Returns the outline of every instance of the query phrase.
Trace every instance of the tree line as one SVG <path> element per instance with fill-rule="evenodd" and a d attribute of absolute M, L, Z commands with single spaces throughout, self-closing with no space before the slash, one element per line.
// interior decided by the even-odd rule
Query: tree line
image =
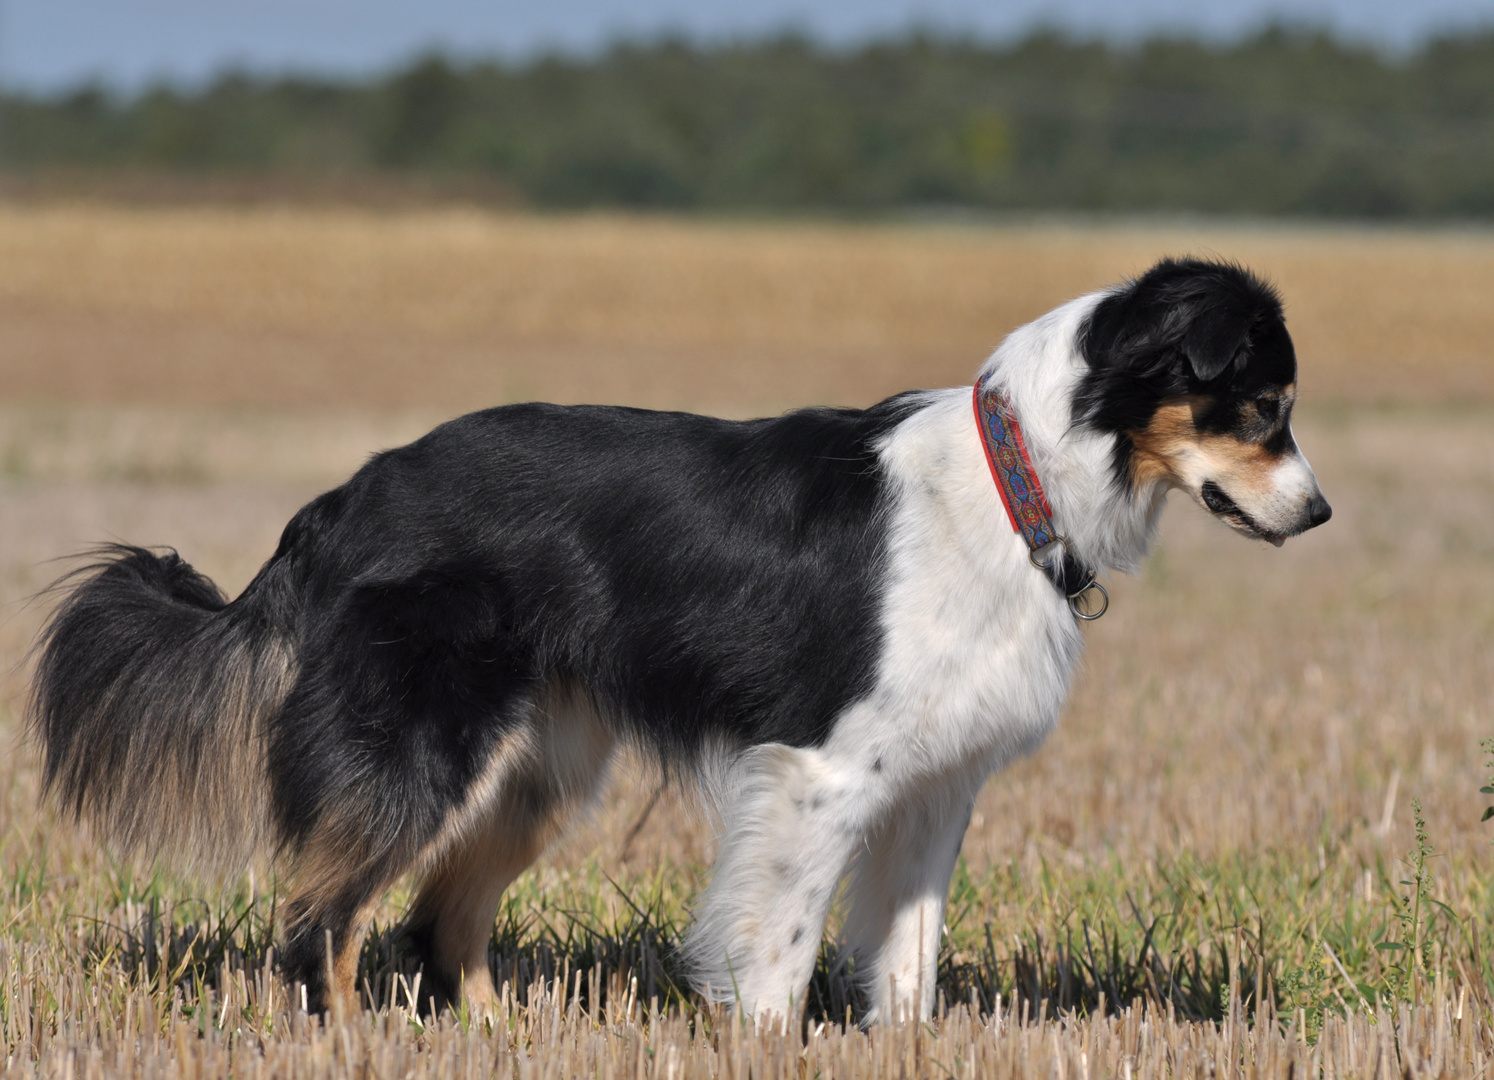
<path fill-rule="evenodd" d="M 926 206 L 1035 211 L 1176 212 L 1376 218 L 1462 218 L 1494 215 L 1494 32 L 1432 39 L 1408 55 L 1392 56 L 1327 35 L 1277 27 L 1229 44 L 1163 37 L 1128 46 L 1041 32 L 1004 45 L 917 35 L 836 51 L 795 36 L 709 47 L 678 40 L 619 45 L 593 58 L 547 57 L 524 63 L 458 62 L 433 54 L 380 78 L 357 82 L 228 73 L 197 90 L 160 86 L 126 97 L 89 85 L 61 95 L 0 97 L 0 173 L 37 176 L 52 170 L 289 177 L 395 175 L 480 178 L 529 205 L 873 213 Z"/>

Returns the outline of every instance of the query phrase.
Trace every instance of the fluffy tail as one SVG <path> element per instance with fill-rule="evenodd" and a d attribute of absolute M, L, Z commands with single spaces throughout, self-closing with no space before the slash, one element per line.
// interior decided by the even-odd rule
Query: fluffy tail
<path fill-rule="evenodd" d="M 273 562 L 238 600 L 230 605 L 216 586 L 173 552 L 162 554 L 117 544 L 100 550 L 102 560 L 63 579 L 66 595 L 38 641 L 30 714 L 31 731 L 45 751 L 44 789 L 64 809 L 125 851 L 155 856 L 211 873 L 235 873 L 270 842 L 269 787 L 265 765 L 266 728 L 295 678 L 291 632 L 273 614 L 291 608 L 276 595 L 286 588 Z"/>

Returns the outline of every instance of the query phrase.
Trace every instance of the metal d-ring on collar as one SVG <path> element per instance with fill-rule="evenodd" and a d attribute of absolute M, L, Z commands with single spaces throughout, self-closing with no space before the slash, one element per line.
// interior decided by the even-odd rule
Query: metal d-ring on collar
<path fill-rule="evenodd" d="M 1073 615 L 1082 621 L 1094 621 L 1103 616 L 1108 609 L 1109 599 L 1107 590 L 1097 581 L 1094 570 L 1081 569 L 1083 583 L 1074 592 L 1067 589 L 1070 568 L 1080 569 L 1077 562 L 1068 555 L 1068 539 L 1060 533 L 1047 544 L 1040 548 L 1030 550 L 1029 558 L 1032 565 L 1048 574 L 1063 592 Z M 1101 597 L 1099 610 L 1087 614 L 1081 599 L 1092 591 L 1098 591 Z M 1060 559 L 1042 559 L 1038 557 L 1057 547 L 1064 551 Z"/>

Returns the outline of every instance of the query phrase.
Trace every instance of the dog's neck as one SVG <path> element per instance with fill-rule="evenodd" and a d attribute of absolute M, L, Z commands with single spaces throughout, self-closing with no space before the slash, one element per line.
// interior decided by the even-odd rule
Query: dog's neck
<path fill-rule="evenodd" d="M 1085 565 L 1132 571 L 1147 553 L 1167 490 L 1159 483 L 1134 494 L 1114 476 L 1114 436 L 1083 429 L 1072 422 L 1072 402 L 1086 365 L 1077 345 L 1082 323 L 1102 294 L 1095 294 L 1070 303 L 1013 332 L 984 365 L 978 378 L 991 380 L 1004 390 L 1021 424 L 1034 467 L 1052 509 L 1055 527 L 1068 539 L 1071 553 Z"/>

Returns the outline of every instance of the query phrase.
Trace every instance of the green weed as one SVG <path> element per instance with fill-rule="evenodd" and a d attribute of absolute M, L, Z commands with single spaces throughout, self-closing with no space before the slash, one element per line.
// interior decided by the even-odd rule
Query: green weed
<path fill-rule="evenodd" d="M 1422 983 L 1434 976 L 1432 949 L 1434 942 L 1429 930 L 1433 919 L 1440 913 L 1457 926 L 1458 918 L 1449 906 L 1432 896 L 1433 882 L 1429 864 L 1437 854 L 1430 842 L 1425 819 L 1419 799 L 1412 798 L 1415 842 L 1404 863 L 1411 876 L 1398 882 L 1406 891 L 1390 890 L 1390 899 L 1394 933 L 1385 935 L 1376 944 L 1376 949 L 1391 954 L 1381 987 L 1382 996 L 1389 1002 L 1406 1001 L 1419 1005 Z"/>

